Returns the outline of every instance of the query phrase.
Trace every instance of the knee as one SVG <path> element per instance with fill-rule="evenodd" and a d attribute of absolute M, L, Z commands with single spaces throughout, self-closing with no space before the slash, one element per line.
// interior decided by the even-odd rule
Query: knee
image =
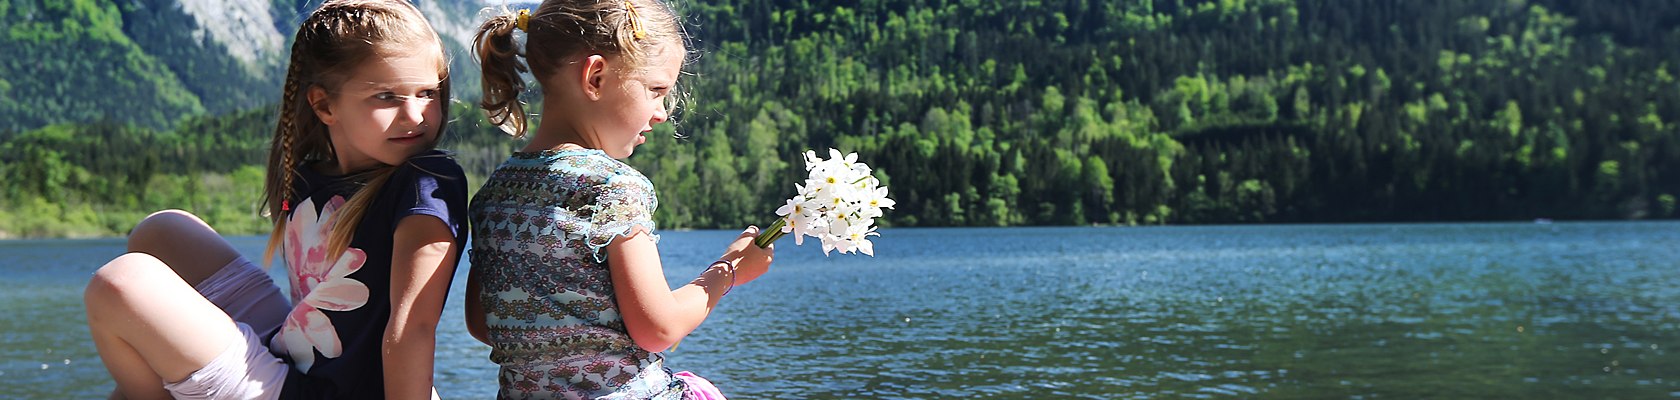
<path fill-rule="evenodd" d="M 169 209 L 152 213 L 138 222 L 128 235 L 132 238 L 139 237 L 151 237 L 188 227 L 208 226 L 202 219 L 187 211 L 176 209 Z"/>
<path fill-rule="evenodd" d="M 173 275 L 163 264 L 154 257 L 143 253 L 127 253 L 112 260 L 96 271 L 84 291 L 84 302 L 91 321 L 97 313 L 125 309 L 134 296 L 142 295 L 148 286 L 155 286 L 150 282 L 159 278 L 158 273 Z"/>
<path fill-rule="evenodd" d="M 144 252 L 156 245 L 162 245 L 175 238 L 180 237 L 180 233 L 197 229 L 211 229 L 202 219 L 189 212 L 176 209 L 170 209 L 152 213 L 143 219 L 132 228 L 128 235 L 129 245 L 128 250 L 132 252 Z"/>

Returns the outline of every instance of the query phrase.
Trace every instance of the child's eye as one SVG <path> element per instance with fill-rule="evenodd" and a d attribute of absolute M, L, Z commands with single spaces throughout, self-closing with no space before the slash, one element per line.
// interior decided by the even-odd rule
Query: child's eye
<path fill-rule="evenodd" d="M 385 101 L 393 101 L 398 99 L 398 96 L 393 93 L 389 92 L 381 92 L 373 96 L 376 100 Z"/>
<path fill-rule="evenodd" d="M 441 91 L 437 89 L 428 89 L 420 92 L 418 97 L 423 98 L 431 99 L 435 98 L 439 95 Z"/>

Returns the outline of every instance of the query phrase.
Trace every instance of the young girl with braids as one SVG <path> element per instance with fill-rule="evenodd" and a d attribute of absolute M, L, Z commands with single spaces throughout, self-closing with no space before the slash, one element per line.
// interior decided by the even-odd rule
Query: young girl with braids
<path fill-rule="evenodd" d="M 667 369 L 661 352 L 694 330 L 732 287 L 749 282 L 767 271 L 774 251 L 750 245 L 758 228 L 747 227 L 699 277 L 675 290 L 668 286 L 657 251 L 652 217 L 658 201 L 647 177 L 622 162 L 657 124 L 668 119 L 666 105 L 686 57 L 685 39 L 672 10 L 659 0 L 547 0 L 534 10 L 495 16 L 480 27 L 475 51 L 483 67 L 484 99 L 482 105 L 492 123 L 519 137 L 527 130 L 526 116 L 517 97 L 526 86 L 519 73 L 528 70 L 541 88 L 543 121 L 527 144 L 495 170 L 473 200 L 469 211 L 474 229 L 465 315 L 469 332 L 492 346 L 490 359 L 499 364 L 500 398 L 723 398 L 716 388 L 699 376 Z M 523 50 L 514 40 L 515 31 L 524 31 Z"/>
<path fill-rule="evenodd" d="M 265 208 L 274 223 L 267 252 L 281 251 L 292 288 L 289 303 L 262 268 L 247 260 L 200 219 L 178 209 L 156 213 L 142 221 L 130 232 L 129 251 L 97 270 L 85 293 L 89 324 L 99 355 L 117 384 L 113 398 L 189 398 L 252 399 L 290 398 L 409 399 L 435 397 L 432 384 L 435 331 L 466 234 L 464 174 L 453 160 L 433 148 L 443 130 L 448 89 L 447 63 L 438 36 L 414 7 L 402 0 L 328 0 L 301 24 L 292 49 L 278 124 L 268 162 Z"/>

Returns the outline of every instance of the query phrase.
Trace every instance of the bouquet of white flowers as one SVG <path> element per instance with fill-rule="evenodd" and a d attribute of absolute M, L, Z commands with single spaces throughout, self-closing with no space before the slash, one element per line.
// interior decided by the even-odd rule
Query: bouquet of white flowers
<path fill-rule="evenodd" d="M 765 247 L 787 234 L 793 234 L 797 244 L 802 244 L 804 235 L 821 240 L 825 255 L 837 249 L 841 254 L 856 251 L 873 256 L 873 245 L 867 237 L 879 235 L 874 224 L 876 218 L 883 215 L 882 208 L 893 208 L 895 202 L 887 196 L 887 188 L 879 186 L 879 181 L 871 175 L 871 167 L 857 161 L 857 153 L 841 154 L 838 150 L 829 149 L 830 158 L 825 160 L 818 157 L 815 151 L 806 151 L 804 156 L 809 176 L 803 184 L 795 185 L 798 192 L 776 211 L 780 218 L 756 238 L 755 245 Z"/>

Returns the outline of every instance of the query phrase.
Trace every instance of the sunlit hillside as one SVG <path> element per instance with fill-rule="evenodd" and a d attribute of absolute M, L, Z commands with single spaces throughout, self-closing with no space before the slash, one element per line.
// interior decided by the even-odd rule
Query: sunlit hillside
<path fill-rule="evenodd" d="M 802 173 L 798 153 L 836 147 L 875 167 L 899 204 L 883 220 L 889 226 L 971 226 L 1675 218 L 1680 177 L 1680 3 L 1662 0 L 1432 0 L 878 1 L 707 0 L 678 2 L 694 55 L 685 72 L 682 111 L 628 161 L 652 178 L 662 198 L 656 218 L 663 228 L 707 228 L 766 223 Z M 124 230 L 136 213 L 167 206 L 227 209 L 231 225 L 260 231 L 250 181 L 230 178 L 256 166 L 266 145 L 282 56 L 273 45 L 314 1 L 179 2 L 172 0 L 0 1 L 0 173 L 15 178 L 0 183 L 0 232 L 14 236 L 108 235 Z M 457 82 L 449 139 L 443 143 L 471 173 L 483 175 L 517 144 L 484 125 L 475 110 L 477 69 L 464 49 L 485 5 L 475 1 L 418 2 L 449 42 Z M 138 194 L 142 187 L 168 187 L 181 197 Z"/>

